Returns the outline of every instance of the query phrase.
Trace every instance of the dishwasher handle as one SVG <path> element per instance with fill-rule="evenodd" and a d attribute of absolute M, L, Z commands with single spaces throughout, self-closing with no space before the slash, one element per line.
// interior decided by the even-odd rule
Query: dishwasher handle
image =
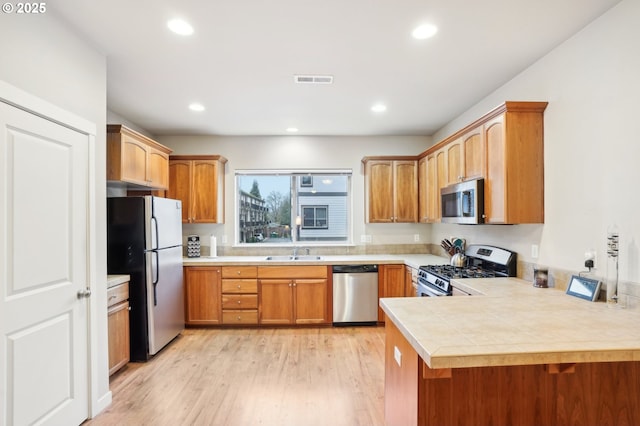
<path fill-rule="evenodd" d="M 331 268 L 333 268 L 333 273 L 378 273 L 378 265 L 366 264 L 362 265 L 335 265 Z"/>

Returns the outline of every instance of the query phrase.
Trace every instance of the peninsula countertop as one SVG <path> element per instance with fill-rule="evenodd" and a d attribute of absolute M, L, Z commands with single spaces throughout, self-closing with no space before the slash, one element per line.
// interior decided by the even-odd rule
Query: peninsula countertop
<path fill-rule="evenodd" d="M 255 256 L 228 256 L 187 258 L 183 258 L 183 266 L 223 266 L 228 265 L 232 266 L 241 264 L 244 265 L 316 265 L 333 265 L 356 264 L 364 263 L 367 264 L 405 264 L 414 268 L 425 265 L 449 264 L 449 258 L 427 254 L 378 254 L 374 255 L 320 255 L 320 260 L 310 260 L 306 261 L 298 260 L 282 261 L 266 260 L 267 255 Z"/>
<path fill-rule="evenodd" d="M 619 361 L 640 361 L 640 311 L 608 307 L 605 302 L 591 302 L 567 295 L 562 291 L 552 288 L 534 288 L 530 282 L 515 278 L 455 279 L 455 284 L 468 290 L 473 296 L 427 298 L 384 298 L 379 302 L 389 320 L 393 322 L 422 359 L 433 369 L 494 366 Z"/>

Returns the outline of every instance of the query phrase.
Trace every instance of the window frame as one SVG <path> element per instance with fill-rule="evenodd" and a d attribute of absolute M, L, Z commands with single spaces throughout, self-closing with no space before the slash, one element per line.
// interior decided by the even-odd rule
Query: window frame
<path fill-rule="evenodd" d="M 308 246 L 353 246 L 353 169 L 235 169 L 234 174 L 234 192 L 235 196 L 234 209 L 234 247 L 290 247 L 303 245 Z M 240 176 L 267 176 L 285 176 L 289 178 L 291 211 L 290 242 L 269 243 L 267 239 L 259 244 L 255 242 L 240 242 L 241 237 L 240 220 Z M 346 176 L 346 193 L 345 206 L 346 210 L 345 219 L 345 237 L 333 239 L 300 240 L 300 232 L 303 228 L 301 222 L 299 228 L 296 224 L 297 212 L 303 213 L 298 198 L 299 188 L 310 188 L 302 185 L 302 177 L 310 178 L 313 186 L 314 177 L 319 177 L 332 176 Z M 326 211 L 327 215 L 327 228 L 305 228 L 309 230 L 318 230 L 329 229 L 329 206 Z M 310 205 L 305 202 L 305 206 Z"/>
<path fill-rule="evenodd" d="M 304 229 L 314 229 L 314 230 L 318 229 L 322 230 L 323 229 L 329 229 L 329 205 L 300 205 L 300 209 L 302 213 L 302 219 L 301 228 Z M 309 226 L 305 225 L 305 214 L 304 209 L 312 209 L 314 213 L 313 218 L 314 226 Z M 316 212 L 319 208 L 325 211 L 325 226 L 317 226 L 316 222 L 318 216 Z"/>

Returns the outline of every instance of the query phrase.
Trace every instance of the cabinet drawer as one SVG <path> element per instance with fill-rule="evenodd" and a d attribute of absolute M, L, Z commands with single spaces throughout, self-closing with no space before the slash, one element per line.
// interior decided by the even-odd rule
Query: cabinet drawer
<path fill-rule="evenodd" d="M 253 279 L 222 279 L 222 293 L 257 293 L 257 280 Z"/>
<path fill-rule="evenodd" d="M 128 299 L 129 297 L 129 284 L 130 283 L 126 282 L 110 288 L 107 291 L 108 308 L 112 306 Z"/>
<path fill-rule="evenodd" d="M 253 266 L 226 266 L 222 268 L 222 278 L 257 278 L 257 267 Z"/>
<path fill-rule="evenodd" d="M 222 299 L 222 307 L 224 310 L 233 309 L 257 309 L 258 305 L 258 298 L 257 294 L 223 294 Z"/>
<path fill-rule="evenodd" d="M 258 324 L 258 310 L 232 310 L 230 311 L 223 311 L 223 324 Z"/>

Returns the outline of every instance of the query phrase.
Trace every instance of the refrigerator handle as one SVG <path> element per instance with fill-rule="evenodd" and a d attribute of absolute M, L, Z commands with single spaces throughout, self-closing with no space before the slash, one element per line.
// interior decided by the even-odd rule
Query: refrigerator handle
<path fill-rule="evenodd" d="M 152 245 L 151 249 L 156 251 L 159 247 L 159 239 L 158 222 L 155 216 L 151 216 L 151 220 L 153 224 L 154 232 L 154 238 L 152 238 Z M 154 248 L 153 243 L 154 239 L 155 239 L 155 246 Z"/>
<path fill-rule="evenodd" d="M 157 306 L 157 293 L 156 288 L 159 281 L 159 255 L 158 251 L 153 251 L 153 255 L 155 255 L 155 276 L 152 281 L 153 289 L 154 306 Z"/>

